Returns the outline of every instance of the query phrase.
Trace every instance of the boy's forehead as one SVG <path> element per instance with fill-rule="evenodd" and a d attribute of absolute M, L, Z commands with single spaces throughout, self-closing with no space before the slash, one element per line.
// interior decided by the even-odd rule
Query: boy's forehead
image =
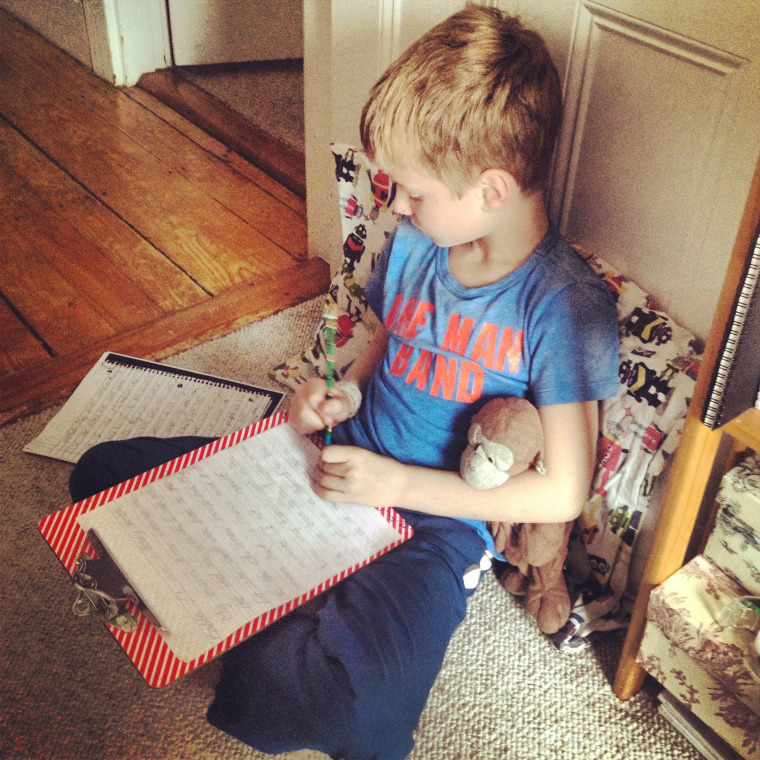
<path fill-rule="evenodd" d="M 459 195 L 466 189 L 476 184 L 475 177 L 464 181 L 461 186 L 455 186 L 426 166 L 420 160 L 401 149 L 397 151 L 392 148 L 376 150 L 373 156 L 373 163 L 390 177 L 392 181 L 407 190 L 435 190 L 443 193 L 444 190 L 455 195 Z"/>
<path fill-rule="evenodd" d="M 393 155 L 385 151 L 377 151 L 373 158 L 373 162 L 384 172 L 388 174 L 395 179 L 394 175 L 399 175 L 403 170 L 407 163 L 397 155 Z"/>
<path fill-rule="evenodd" d="M 383 171 L 388 174 L 393 181 L 405 187 L 416 187 L 425 186 L 442 183 L 431 175 L 414 166 L 396 162 L 379 155 L 377 162 Z"/>
<path fill-rule="evenodd" d="M 459 193 L 442 180 L 423 170 L 412 167 L 400 166 L 393 164 L 381 164 L 382 170 L 387 173 L 391 180 L 411 195 L 417 195 L 444 200 L 460 197 Z"/>
<path fill-rule="evenodd" d="M 384 170 L 391 178 L 395 182 L 403 186 L 414 186 L 423 184 L 431 179 L 421 173 L 409 168 L 400 167 L 392 164 L 384 165 Z"/>

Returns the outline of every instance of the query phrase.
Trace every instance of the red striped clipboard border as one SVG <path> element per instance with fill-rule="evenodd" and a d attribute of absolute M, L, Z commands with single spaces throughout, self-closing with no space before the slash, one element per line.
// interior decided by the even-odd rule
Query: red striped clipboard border
<path fill-rule="evenodd" d="M 163 687 L 220 655 L 407 540 L 413 535 L 413 529 L 391 507 L 378 510 L 399 534 L 399 538 L 378 552 L 320 584 L 306 593 L 254 619 L 240 628 L 203 655 L 189 662 L 184 662 L 177 658 L 152 624 L 131 604 L 130 611 L 138 621 L 138 629 L 128 634 L 113 626 L 106 625 L 148 684 L 154 687 Z M 74 574 L 77 557 L 85 553 L 93 557 L 97 556 L 77 521 L 80 515 L 155 481 L 168 476 L 250 437 L 287 421 L 287 410 L 273 415 L 102 492 L 49 515 L 39 522 L 38 529 L 69 573 Z"/>

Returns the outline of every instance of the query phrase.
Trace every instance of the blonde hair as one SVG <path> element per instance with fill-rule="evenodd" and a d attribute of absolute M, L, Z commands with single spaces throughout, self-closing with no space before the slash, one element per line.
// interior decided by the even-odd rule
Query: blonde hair
<path fill-rule="evenodd" d="M 500 168 L 511 173 L 525 193 L 544 189 L 548 183 L 554 146 L 561 121 L 561 87 L 557 71 L 540 34 L 523 26 L 520 20 L 495 8 L 471 4 L 427 32 L 389 67 L 372 89 L 362 114 L 360 129 L 363 148 L 372 161 L 378 156 L 398 165 L 411 165 L 438 178 L 460 195 L 485 169 Z"/>

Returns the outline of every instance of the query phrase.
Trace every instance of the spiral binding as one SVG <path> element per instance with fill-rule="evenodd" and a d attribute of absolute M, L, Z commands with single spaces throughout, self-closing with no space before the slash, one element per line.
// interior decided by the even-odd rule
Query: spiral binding
<path fill-rule="evenodd" d="M 736 300 L 726 336 L 721 350 L 701 421 L 710 428 L 716 427 L 723 405 L 726 390 L 734 364 L 736 353 L 742 337 L 747 316 L 754 298 L 757 284 L 760 274 L 760 237 L 756 236 L 754 248 L 750 257 Z"/>
<path fill-rule="evenodd" d="M 125 367 L 142 370 L 148 373 L 162 376 L 173 377 L 200 385 L 222 388 L 228 388 L 249 394 L 272 397 L 271 392 L 242 382 L 227 379 L 165 364 L 114 353 L 109 353 L 105 360 L 105 364 L 117 367 Z"/>

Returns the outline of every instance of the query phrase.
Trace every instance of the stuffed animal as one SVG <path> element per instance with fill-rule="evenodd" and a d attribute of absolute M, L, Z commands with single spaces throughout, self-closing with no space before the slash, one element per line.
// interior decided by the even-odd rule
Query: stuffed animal
<path fill-rule="evenodd" d="M 514 595 L 525 596 L 527 611 L 536 619 L 540 629 L 549 635 L 558 631 L 568 619 L 571 607 L 570 599 L 563 573 L 569 537 L 574 521 L 563 523 L 488 523 L 497 549 L 509 563 L 499 574 L 502 585 Z M 493 399 L 487 403 L 473 416 L 468 433 L 468 444 L 461 457 L 460 472 L 465 482 L 478 489 L 494 488 L 508 479 L 532 467 L 543 474 L 545 470 L 541 459 L 544 445 L 543 431 L 537 409 L 528 400 L 510 397 Z"/>

